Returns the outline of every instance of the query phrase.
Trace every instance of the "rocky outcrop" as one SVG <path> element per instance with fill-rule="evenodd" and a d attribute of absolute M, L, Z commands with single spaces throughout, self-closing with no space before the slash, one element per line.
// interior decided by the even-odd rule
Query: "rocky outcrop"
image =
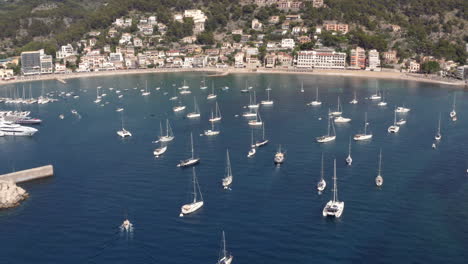
<path fill-rule="evenodd" d="M 0 180 L 0 209 L 9 208 L 14 207 L 19 205 L 21 201 L 22 201 L 28 197 L 28 193 L 22 188 L 18 186 L 12 181 L 8 181 Z"/>

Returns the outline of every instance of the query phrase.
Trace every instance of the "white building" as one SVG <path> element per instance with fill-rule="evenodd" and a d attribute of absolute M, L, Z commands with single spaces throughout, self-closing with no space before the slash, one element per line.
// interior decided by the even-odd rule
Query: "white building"
<path fill-rule="evenodd" d="M 299 68 L 315 68 L 336 69 L 344 69 L 346 64 L 346 53 L 335 52 L 334 50 L 330 49 L 321 49 L 319 50 L 299 51 L 297 58 L 297 65 L 295 65 Z"/>
<path fill-rule="evenodd" d="M 76 53 L 72 45 L 70 44 L 66 44 L 68 45 L 61 46 L 60 50 L 56 52 L 56 58 L 58 59 L 62 59 L 67 57 L 70 56 L 76 55 Z"/>
<path fill-rule="evenodd" d="M 244 54 L 243 52 L 239 52 L 237 53 L 236 53 L 234 58 L 235 60 L 235 67 L 237 68 L 241 68 L 245 67 L 244 62 Z"/>
<path fill-rule="evenodd" d="M 294 39 L 282 39 L 281 46 L 281 48 L 286 49 L 294 49 L 295 43 Z"/>
<path fill-rule="evenodd" d="M 263 24 L 257 19 L 253 19 L 251 24 L 251 28 L 255 30 L 262 30 Z"/>
<path fill-rule="evenodd" d="M 186 10 L 185 9 L 183 17 L 188 17 L 193 19 L 194 23 L 205 23 L 206 19 L 207 21 L 207 17 L 201 10 L 195 9 L 191 9 L 193 10 Z"/>
<path fill-rule="evenodd" d="M 132 35 L 129 33 L 125 33 L 123 34 L 122 35 L 120 41 L 119 39 L 119 44 L 127 44 L 131 42 Z"/>
<path fill-rule="evenodd" d="M 380 71 L 380 67 L 381 63 L 380 62 L 379 53 L 377 50 L 373 49 L 374 50 L 370 50 L 368 54 L 368 69 L 374 71 Z"/>

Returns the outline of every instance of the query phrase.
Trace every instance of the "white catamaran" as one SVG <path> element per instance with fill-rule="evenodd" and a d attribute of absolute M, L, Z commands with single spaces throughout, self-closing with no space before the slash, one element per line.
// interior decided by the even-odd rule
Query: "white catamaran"
<path fill-rule="evenodd" d="M 193 137 L 192 132 L 190 136 L 191 140 L 191 157 L 185 160 L 180 161 L 180 163 L 176 166 L 179 167 L 187 167 L 195 165 L 199 163 L 200 162 L 200 158 L 195 158 L 194 154 Z"/>
<path fill-rule="evenodd" d="M 123 138 L 132 136 L 131 132 L 127 131 L 124 127 L 123 113 L 122 111 L 121 118 L 122 129 L 118 131 L 117 132 L 118 135 Z"/>
<path fill-rule="evenodd" d="M 336 172 L 336 158 L 334 161 L 334 175 L 333 180 L 334 184 L 333 189 L 333 195 L 332 200 L 328 201 L 323 210 L 322 214 L 324 217 L 328 216 L 332 216 L 338 218 L 342 215 L 344 208 L 344 203 L 343 201 L 339 201 L 338 197 L 338 193 L 336 179 L 337 179 Z"/>
<path fill-rule="evenodd" d="M 222 184 L 224 189 L 226 189 L 230 188 L 231 185 L 233 180 L 232 170 L 231 165 L 229 153 L 229 150 L 227 150 L 226 155 L 226 172 L 225 176 L 222 180 Z"/>
<path fill-rule="evenodd" d="M 392 125 L 388 128 L 388 132 L 391 133 L 398 133 L 400 128 L 396 123 L 396 113 L 397 113 L 395 110 L 394 115 L 394 121 L 393 125 Z"/>
<path fill-rule="evenodd" d="M 204 203 L 202 195 L 197 179 L 196 175 L 195 168 L 192 168 L 193 176 L 193 201 L 190 203 L 186 204 L 181 207 L 181 212 L 179 216 L 182 217 L 185 215 L 190 214 L 196 211 L 201 208 L 204 204 Z M 199 194 L 200 198 L 198 200 L 198 196 Z"/>

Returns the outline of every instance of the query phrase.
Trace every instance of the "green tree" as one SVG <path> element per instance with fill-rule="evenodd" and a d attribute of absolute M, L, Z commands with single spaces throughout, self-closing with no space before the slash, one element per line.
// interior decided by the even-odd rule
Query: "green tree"
<path fill-rule="evenodd" d="M 421 71 L 424 73 L 430 74 L 435 73 L 439 71 L 440 71 L 440 64 L 436 61 L 429 61 L 421 64 Z"/>
<path fill-rule="evenodd" d="M 215 42 L 213 32 L 205 31 L 201 33 L 197 36 L 197 42 L 198 44 L 207 45 L 213 45 Z"/>

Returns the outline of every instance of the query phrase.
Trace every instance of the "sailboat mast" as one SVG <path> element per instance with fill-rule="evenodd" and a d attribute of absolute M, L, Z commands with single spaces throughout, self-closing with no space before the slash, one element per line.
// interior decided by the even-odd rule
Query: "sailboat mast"
<path fill-rule="evenodd" d="M 381 175 L 381 169 L 382 155 L 382 150 L 380 150 L 379 159 L 379 164 L 378 175 Z"/>
<path fill-rule="evenodd" d="M 166 137 L 169 137 L 169 122 L 167 118 L 166 121 Z"/>
<path fill-rule="evenodd" d="M 230 161 L 229 150 L 227 150 L 227 176 L 232 176 L 231 164 Z"/>
<path fill-rule="evenodd" d="M 316 101 L 318 101 L 318 88 L 316 88 Z"/>
<path fill-rule="evenodd" d="M 162 137 L 163 136 L 162 123 L 160 120 L 160 136 Z"/>
<path fill-rule="evenodd" d="M 349 156 L 351 156 L 351 135 L 349 138 Z"/>
<path fill-rule="evenodd" d="M 191 146 L 192 160 L 194 157 L 194 153 L 193 140 L 193 136 L 191 132 Z"/>
<path fill-rule="evenodd" d="M 333 202 L 337 202 L 338 200 L 337 186 L 336 181 L 336 158 L 334 161 L 334 175 L 333 179 L 334 181 L 333 198 Z"/>
<path fill-rule="evenodd" d="M 321 163 L 321 178 L 323 181 L 324 177 L 324 156 L 322 152 Z"/>
<path fill-rule="evenodd" d="M 222 233 L 223 245 L 223 258 L 226 258 L 227 253 L 226 252 L 226 247 L 225 234 L 224 229 Z"/>
<path fill-rule="evenodd" d="M 365 112 L 365 119 L 364 130 L 364 134 L 367 135 L 367 112 Z"/>
<path fill-rule="evenodd" d="M 265 138 L 265 123 L 263 123 L 262 128 L 262 139 L 264 142 Z"/>
<path fill-rule="evenodd" d="M 192 168 L 193 174 L 193 191 L 194 197 L 193 202 L 195 203 L 197 200 L 196 182 L 196 175 L 195 168 Z"/>
<path fill-rule="evenodd" d="M 330 136 L 330 114 L 328 117 L 328 122 L 327 135 Z"/>

